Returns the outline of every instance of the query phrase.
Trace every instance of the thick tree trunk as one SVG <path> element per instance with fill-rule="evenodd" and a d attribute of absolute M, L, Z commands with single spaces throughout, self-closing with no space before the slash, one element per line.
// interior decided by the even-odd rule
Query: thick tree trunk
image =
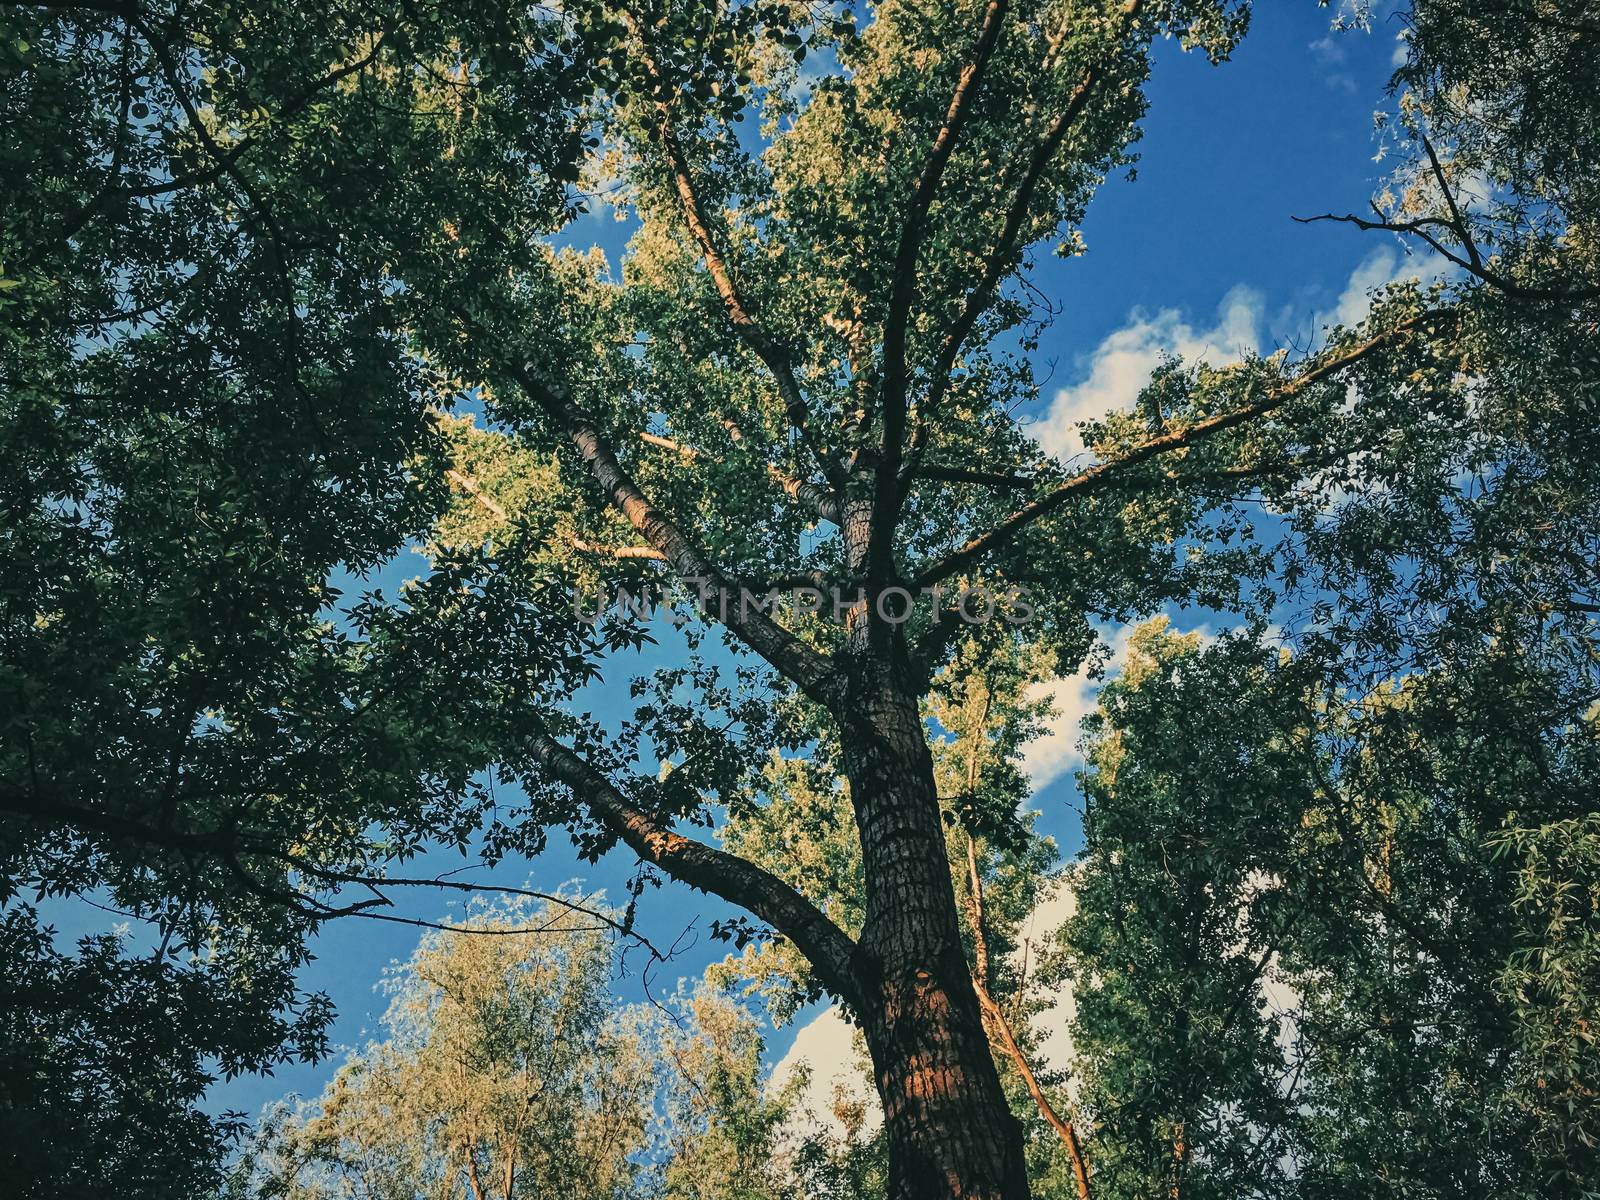
<path fill-rule="evenodd" d="M 866 917 L 856 957 L 864 1030 L 884 1111 L 890 1156 L 889 1200 L 1023 1200 L 1028 1196 L 1021 1128 L 1009 1110 L 991 1054 L 962 946 L 929 750 L 915 695 L 893 668 L 869 662 L 853 673 L 843 720 L 845 766 L 860 832 L 866 876 Z"/>

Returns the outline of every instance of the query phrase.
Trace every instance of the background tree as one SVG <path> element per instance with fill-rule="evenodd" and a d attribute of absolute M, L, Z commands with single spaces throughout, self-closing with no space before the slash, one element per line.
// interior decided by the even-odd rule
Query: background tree
<path fill-rule="evenodd" d="M 271 1119 L 234 1183 L 237 1191 L 309 1200 L 357 1193 L 387 1200 L 405 1198 L 627 1197 L 637 1195 L 658 1079 L 646 1032 L 636 1015 L 621 1011 L 611 1002 L 612 952 L 603 927 L 565 909 L 540 909 L 519 899 L 481 910 L 461 924 L 467 932 L 431 932 L 387 981 L 393 999 L 384 1020 L 388 1038 L 349 1058 L 316 1104 Z"/>
<path fill-rule="evenodd" d="M 1578 1078 L 1588 1043 L 1573 1006 L 1593 1006 L 1595 977 L 1585 964 L 1597 917 L 1590 848 L 1583 843 L 1597 767 L 1594 715 L 1575 714 L 1550 677 L 1504 647 L 1489 646 L 1473 674 L 1419 672 L 1363 695 L 1329 695 L 1319 669 L 1241 636 L 1207 646 L 1147 626 L 1125 674 L 1109 688 L 1090 734 L 1088 848 L 1070 876 L 1080 904 L 1044 977 L 1064 968 L 1076 1001 L 1074 1066 L 1097 1189 L 1108 1195 L 1341 1195 L 1590 1195 L 1596 1178 L 1593 1090 Z M 1514 718 L 1501 706 L 1507 693 L 1519 697 Z"/>
<path fill-rule="evenodd" d="M 622 1005 L 611 995 L 616 957 L 602 927 L 582 914 L 516 898 L 482 907 L 451 932 L 428 932 L 410 960 L 391 971 L 387 1038 L 351 1055 L 317 1101 L 268 1110 L 232 1173 L 225 1196 L 311 1200 L 355 1194 L 385 1200 L 420 1197 L 515 1200 L 520 1197 L 670 1197 L 688 1200 L 760 1200 L 804 1193 L 862 1200 L 874 1194 L 852 1175 L 851 1146 L 802 1125 L 799 1075 L 780 1088 L 767 1085 L 760 1028 L 749 1012 L 711 988 L 682 992 L 664 1005 Z"/>
<path fill-rule="evenodd" d="M 1199 652 L 1197 635 L 1177 636 L 1155 621 L 1134 635 L 1122 675 L 1105 689 L 1085 776 L 1085 851 L 1068 876 L 1078 905 L 1061 938 L 1074 1001 L 1073 1062 L 1097 1193 L 1103 1196 L 1232 1196 L 1286 1193 L 1293 1172 L 1285 1156 L 1296 1113 L 1278 1040 L 1279 1024 L 1263 985 L 1276 969 L 1301 899 L 1285 893 L 1308 872 L 1291 854 L 1305 772 L 1295 746 L 1280 735 L 1281 712 L 1245 682 L 1260 662 L 1252 650 Z M 1056 977 L 1047 960 L 1043 978 Z"/>
<path fill-rule="evenodd" d="M 237 1118 L 216 1119 L 199 1107 L 212 1078 L 193 1050 L 198 1042 L 231 1064 L 262 1042 L 312 1055 L 320 1046 L 296 1046 L 297 1031 L 272 1008 L 274 978 L 264 979 L 259 1006 L 203 968 L 176 969 L 150 956 L 129 956 L 116 936 L 87 937 L 69 954 L 57 947 L 32 910 L 18 905 L 0 919 L 0 947 L 6 966 L 0 985 L 0 1009 L 7 1014 L 0 1035 L 0 1121 L 5 1133 L 0 1175 L 16 1195 L 34 1195 L 55 1187 L 86 1195 L 110 1195 L 115 1185 L 137 1195 L 203 1194 L 238 1125 Z M 217 1028 L 219 1010 L 238 1022 L 251 1018 L 258 1024 L 240 1029 Z M 318 1028 L 320 1013 L 305 1012 L 305 1025 Z M 62 1128 L 68 1114 L 75 1118 L 70 1138 Z"/>
<path fill-rule="evenodd" d="M 782 1133 L 797 1109 L 799 1078 L 792 1079 L 785 1088 L 769 1088 L 761 1057 L 765 1045 L 758 1026 L 748 1012 L 711 988 L 679 997 L 676 1013 L 656 1014 L 657 1054 L 662 1057 L 661 1138 L 661 1194 L 674 1200 L 765 1200 L 791 1194 L 795 1184 L 792 1153 L 785 1153 Z"/>

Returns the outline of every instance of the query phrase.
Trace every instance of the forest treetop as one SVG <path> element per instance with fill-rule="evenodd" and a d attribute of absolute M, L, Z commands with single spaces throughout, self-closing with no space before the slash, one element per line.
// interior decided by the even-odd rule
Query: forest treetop
<path fill-rule="evenodd" d="M 1363 696 L 1394 675 L 1481 667 L 1485 645 L 1516 646 L 1515 669 L 1552 682 L 1533 735 L 1583 719 L 1594 678 L 1596 213 L 1594 26 L 1581 4 L 1413 3 L 1390 123 L 1397 169 L 1371 213 L 1327 216 L 1420 241 L 1456 269 L 1444 283 L 1389 288 L 1357 327 L 1330 329 L 1307 354 L 1163 366 L 1134 406 L 1086 426 L 1087 464 L 1044 456 L 1019 418 L 1039 396 L 1032 360 L 1050 314 L 1027 289 L 1030 254 L 1077 247 L 1089 198 L 1132 157 L 1156 38 L 1173 38 L 1221 63 L 1246 33 L 1248 6 L 1223 0 L 903 0 L 855 16 L 838 4 L 579 2 L 557 6 L 112 4 L 8 7 L 4 35 L 7 209 L 0 239 L 3 385 L 0 772 L 5 898 L 95 894 L 155 925 L 154 996 L 180 978 L 207 1019 L 170 1035 L 191 1066 L 174 1095 L 199 1095 L 201 1053 L 236 1072 L 322 1049 L 327 1006 L 295 988 L 306 933 L 333 916 L 380 916 L 405 860 L 427 843 L 531 853 L 560 826 L 591 856 L 623 842 L 659 872 L 743 906 L 862 1021 L 885 1103 L 894 1194 L 1026 1195 L 1024 1153 L 992 1060 L 947 857 L 947 823 L 1001 847 L 1026 847 L 1013 759 L 1031 720 L 1025 703 L 1004 711 L 992 778 L 949 790 L 950 746 L 930 715 L 967 701 L 971 674 L 1069 671 L 1090 651 L 1095 623 L 1193 603 L 1288 626 L 1296 652 L 1330 697 Z M 759 590 L 798 580 L 867 597 L 849 620 L 716 612 L 741 661 L 729 671 L 698 650 L 637 685 L 634 713 L 589 715 L 572 698 L 648 635 L 639 625 L 576 620 L 573 590 L 651 580 Z M 796 757 L 852 816 L 858 895 L 737 846 L 772 845 Z M 933 606 L 895 623 L 874 602 L 888 590 L 1027 588 L 1034 619 L 972 629 Z M 621 262 L 566 247 L 562 230 L 601 187 L 635 224 Z M 337 583 L 422 546 L 432 565 L 402 596 L 343 598 Z M 69 979 L 20 905 L 7 918 L 50 991 Z M 526 801 L 503 807 L 494 783 L 521 783 Z"/>

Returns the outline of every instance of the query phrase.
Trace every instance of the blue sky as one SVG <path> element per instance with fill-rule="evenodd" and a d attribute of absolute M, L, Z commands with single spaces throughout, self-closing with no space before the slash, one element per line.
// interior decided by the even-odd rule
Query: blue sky
<path fill-rule="evenodd" d="M 1362 287 L 1414 269 L 1394 244 L 1338 226 L 1295 224 L 1291 215 L 1364 209 L 1381 173 L 1372 121 L 1390 71 L 1399 26 L 1380 20 L 1372 32 L 1328 36 L 1333 11 L 1308 0 L 1258 4 L 1252 30 L 1231 62 L 1217 68 L 1168 44 L 1158 52 L 1136 181 L 1113 179 L 1093 202 L 1084 231 L 1089 252 L 1071 261 L 1042 255 L 1035 282 L 1063 309 L 1037 353 L 1051 380 L 1039 419 L 1042 439 L 1055 451 L 1072 452 L 1070 421 L 1125 399 L 1161 350 L 1208 354 L 1219 362 L 1245 347 L 1268 352 L 1281 343 L 1310 340 L 1320 322 L 1351 308 Z M 417 930 L 350 919 L 330 925 L 316 940 L 304 984 L 329 992 L 338 1007 L 335 1042 L 352 1047 L 377 1034 L 385 1000 L 376 987 L 386 965 L 411 953 Z M 1094 697 L 1091 684 L 1069 679 L 1056 690 L 1063 712 L 1056 731 L 1032 756 L 1042 826 L 1070 853 L 1077 844 L 1076 791 L 1071 777 L 1076 720 Z M 655 974 L 655 991 L 666 994 L 726 951 L 707 937 L 708 922 L 728 910 L 698 894 L 671 883 L 644 898 L 642 924 L 651 938 L 668 945 L 690 930 L 679 957 Z M 619 897 L 635 866 L 630 855 L 615 853 L 595 866 L 579 863 L 558 836 L 538 860 L 508 862 L 476 879 L 551 890 L 570 882 Z M 314 1096 L 338 1065 L 333 1061 L 217 1085 L 213 1105 L 252 1112 L 289 1091 Z M 573 229 L 614 251 L 627 230 L 598 213 Z M 407 895 L 403 912 L 436 920 L 451 914 L 451 897 Z M 625 678 L 595 692 L 591 702 L 600 716 L 625 700 Z M 457 868 L 463 860 L 443 852 L 407 866 L 408 875 Z M 631 955 L 632 974 L 618 980 L 620 998 L 643 999 L 640 955 Z M 774 1057 L 788 1048 L 792 1029 L 771 1039 Z M 624 676 L 649 667 L 648 656 L 624 667 Z"/>

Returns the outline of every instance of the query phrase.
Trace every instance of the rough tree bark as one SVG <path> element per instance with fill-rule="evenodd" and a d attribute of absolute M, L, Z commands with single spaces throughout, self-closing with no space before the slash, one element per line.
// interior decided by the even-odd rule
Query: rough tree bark
<path fill-rule="evenodd" d="M 890 1153 L 890 1196 L 895 1200 L 930 1197 L 1017 1200 L 1028 1195 L 1021 1127 L 1009 1109 L 989 1047 L 962 943 L 926 734 L 905 666 L 872 654 L 853 665 L 841 715 L 844 760 L 866 868 L 866 916 L 854 963 L 863 998 L 859 1010 L 883 1108 Z"/>

